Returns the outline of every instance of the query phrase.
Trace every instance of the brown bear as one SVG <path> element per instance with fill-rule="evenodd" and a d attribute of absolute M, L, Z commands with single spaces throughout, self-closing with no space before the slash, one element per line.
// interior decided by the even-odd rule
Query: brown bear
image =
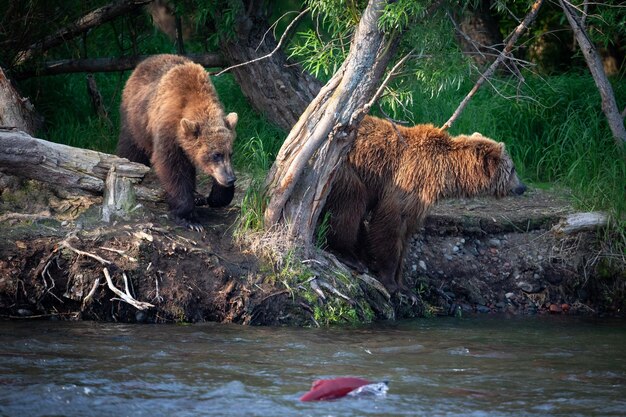
<path fill-rule="evenodd" d="M 445 198 L 491 195 L 499 197 L 509 194 L 521 195 L 527 189 L 516 174 L 514 165 L 503 144 L 477 134 L 452 137 L 446 132 L 429 124 L 403 127 L 378 118 L 367 116 L 359 127 L 357 137 L 344 162 L 336 171 L 334 181 L 324 209 L 330 216 L 327 239 L 329 248 L 348 264 L 360 270 L 367 268 L 376 275 L 390 292 L 407 291 L 402 282 L 402 266 L 410 237 L 422 223 L 430 207 L 439 200 Z"/>
<path fill-rule="evenodd" d="M 213 188 L 208 198 L 198 200 L 213 206 L 226 206 L 233 199 L 235 176 L 231 164 L 232 149 L 238 117 L 236 113 L 226 115 L 205 69 L 184 57 L 166 54 L 153 56 L 141 62 L 129 77 L 123 92 L 121 106 L 121 127 L 117 151 L 118 155 L 153 167 L 165 191 L 171 214 L 176 222 L 192 229 L 202 229 L 196 221 L 194 193 L 196 182 L 196 167 L 214 178 Z"/>

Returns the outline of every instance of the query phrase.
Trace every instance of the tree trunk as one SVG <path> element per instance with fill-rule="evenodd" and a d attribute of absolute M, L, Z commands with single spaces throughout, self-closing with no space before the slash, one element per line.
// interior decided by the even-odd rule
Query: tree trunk
<path fill-rule="evenodd" d="M 34 108 L 30 102 L 19 94 L 12 85 L 10 81 L 5 75 L 4 71 L 0 67 L 0 127 L 13 128 L 24 131 L 30 134 L 34 134 L 38 127 L 41 121 L 40 117 L 36 114 Z"/>
<path fill-rule="evenodd" d="M 238 84 L 254 109 L 265 116 L 273 123 L 288 131 L 293 127 L 304 110 L 319 91 L 321 83 L 303 70 L 301 66 L 290 61 L 282 50 L 278 50 L 273 54 L 265 59 L 235 68 L 231 70 Z M 229 65 L 241 64 L 270 53 L 276 48 L 277 44 L 268 23 L 264 0 L 249 0 L 244 2 L 246 13 L 238 17 L 235 29 L 235 39 L 222 39 L 221 50 Z"/>
<path fill-rule="evenodd" d="M 491 11 L 491 0 L 481 0 L 475 8 L 470 8 L 464 12 L 458 27 L 457 38 L 464 53 L 470 56 L 479 68 L 485 68 L 495 60 L 503 45 L 503 40 L 502 35 L 499 30 L 499 23 L 497 19 Z"/>
<path fill-rule="evenodd" d="M 600 55 L 589 37 L 580 18 L 574 9 L 567 1 L 558 0 L 570 24 L 601 96 L 602 104 L 602 109 L 607 119 L 615 141 L 618 147 L 622 147 L 626 141 L 626 129 L 624 125 L 624 121 L 619 112 L 612 87 L 605 73 Z"/>
<path fill-rule="evenodd" d="M 134 185 L 137 198 L 152 201 L 163 201 L 163 191 L 139 184 L 151 168 L 113 155 L 85 149 L 76 148 L 31 137 L 26 133 L 13 130 L 0 130 L 0 170 L 11 175 L 37 180 L 68 188 L 76 188 L 100 194 L 105 190 L 105 180 L 110 170 L 113 165 L 118 176 L 128 178 Z"/>
<path fill-rule="evenodd" d="M 358 124 L 367 113 L 379 82 L 395 49 L 396 39 L 387 39 L 378 27 L 379 18 L 386 4 L 386 0 L 370 0 L 353 37 L 349 54 L 342 66 L 322 89 L 317 97 L 306 109 L 284 143 L 268 176 L 266 190 L 270 200 L 265 212 L 265 230 L 287 230 L 287 239 L 304 250 L 305 256 L 310 247 L 318 218 L 332 184 L 332 174 L 346 153 L 354 138 Z"/>

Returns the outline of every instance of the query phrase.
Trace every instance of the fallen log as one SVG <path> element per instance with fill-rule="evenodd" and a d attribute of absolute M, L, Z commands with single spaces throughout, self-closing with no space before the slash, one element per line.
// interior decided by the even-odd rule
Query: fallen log
<path fill-rule="evenodd" d="M 109 154 L 86 149 L 72 147 L 35 138 L 24 132 L 12 129 L 0 129 L 0 170 L 7 174 L 40 181 L 67 188 L 75 188 L 98 194 L 103 194 L 105 187 L 105 182 L 112 167 L 117 176 L 126 178 L 132 183 L 137 199 L 151 201 L 163 201 L 163 191 L 141 184 L 150 168 L 142 164 L 131 162 L 124 158 Z"/>

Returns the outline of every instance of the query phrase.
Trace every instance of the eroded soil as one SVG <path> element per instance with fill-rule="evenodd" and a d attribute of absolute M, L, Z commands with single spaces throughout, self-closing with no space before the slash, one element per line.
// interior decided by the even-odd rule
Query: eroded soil
<path fill-rule="evenodd" d="M 351 321 L 409 317 L 427 314 L 456 314 L 502 312 L 513 314 L 558 313 L 621 314 L 621 302 L 605 299 L 604 292 L 624 283 L 624 277 L 598 278 L 598 265 L 602 265 L 602 241 L 588 233 L 565 238 L 555 236 L 549 229 L 564 215 L 573 211 L 562 192 L 531 191 L 526 196 L 496 200 L 454 201 L 439 205 L 428 219 L 421 233 L 414 238 L 405 266 L 407 279 L 421 299 L 415 304 L 402 297 L 389 298 L 355 273 L 340 274 L 345 282 L 312 274 L 291 281 L 232 240 L 244 185 L 236 196 L 234 205 L 225 209 L 199 208 L 204 231 L 200 233 L 177 227 L 167 219 L 165 205 L 146 205 L 135 212 L 132 218 L 107 224 L 100 221 L 100 198 L 67 193 L 30 182 L 17 184 L 4 178 L 0 208 L 0 316 L 25 319 L 43 317 L 133 322 L 186 322 L 211 321 L 271 325 L 317 325 L 322 320 Z M 105 267 L 115 288 L 137 301 L 153 305 L 141 310 L 119 299 L 105 279 Z"/>

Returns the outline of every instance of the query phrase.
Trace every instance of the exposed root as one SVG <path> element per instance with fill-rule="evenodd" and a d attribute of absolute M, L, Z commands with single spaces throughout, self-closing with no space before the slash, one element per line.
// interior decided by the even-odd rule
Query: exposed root
<path fill-rule="evenodd" d="M 109 289 L 115 293 L 119 298 L 119 300 L 127 303 L 140 310 L 143 310 L 154 307 L 154 305 L 146 302 L 142 302 L 135 299 L 129 294 L 127 279 L 126 274 L 122 273 L 125 283 L 125 293 L 118 289 L 113 283 L 108 270 L 106 267 L 103 270 Z"/>

